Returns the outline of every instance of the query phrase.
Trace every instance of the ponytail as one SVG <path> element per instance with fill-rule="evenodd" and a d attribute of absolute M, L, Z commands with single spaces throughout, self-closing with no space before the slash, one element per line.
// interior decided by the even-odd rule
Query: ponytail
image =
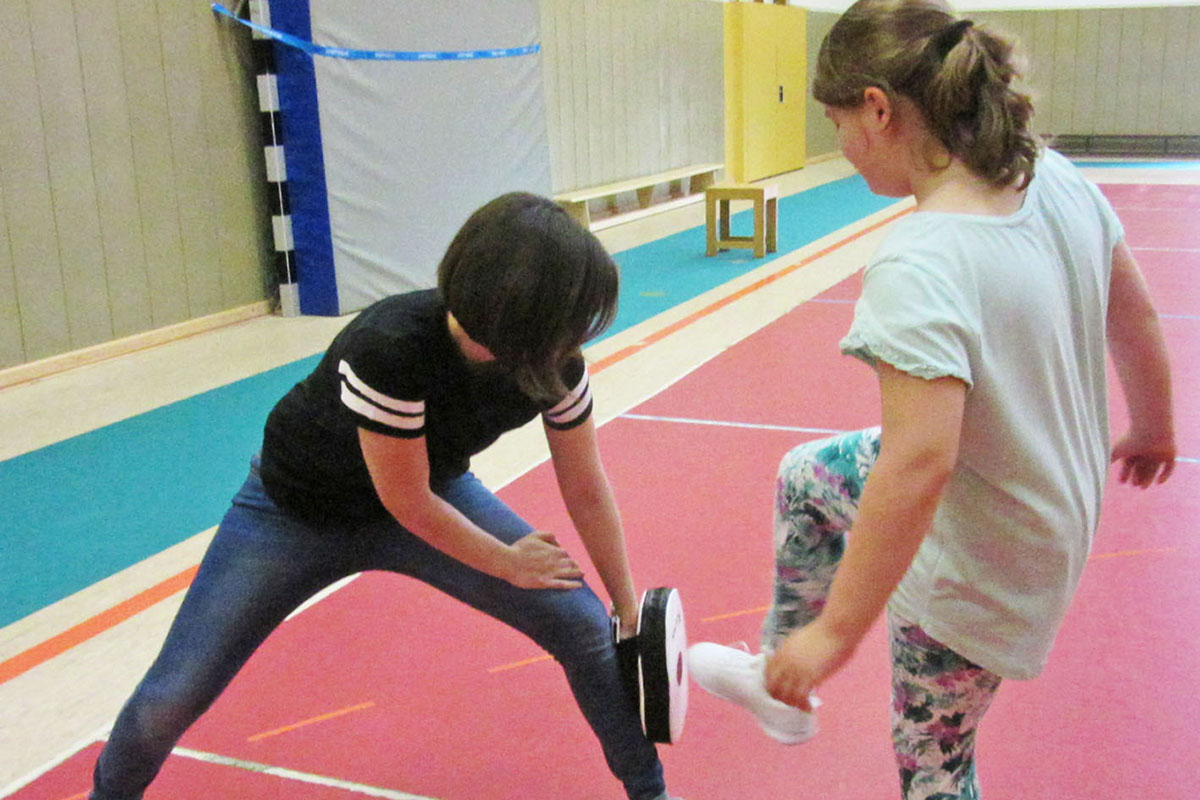
<path fill-rule="evenodd" d="M 1023 189 L 1032 178 L 1039 147 L 1030 131 L 1034 109 L 1030 97 L 1013 86 L 1022 76 L 1012 43 L 967 19 L 956 19 L 945 4 L 937 0 L 858 0 L 835 24 L 821 45 L 813 88 L 814 98 L 828 106 L 852 108 L 862 103 L 864 90 L 873 86 L 910 100 L 920 111 L 930 132 L 949 152 L 983 180 L 998 186 L 1016 183 Z"/>

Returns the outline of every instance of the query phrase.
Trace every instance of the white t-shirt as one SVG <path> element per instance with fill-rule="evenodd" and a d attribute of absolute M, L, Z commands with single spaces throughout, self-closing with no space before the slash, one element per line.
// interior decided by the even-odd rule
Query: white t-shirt
<path fill-rule="evenodd" d="M 953 375 L 968 384 L 958 461 L 928 534 L 890 603 L 890 609 L 967 658 L 1006 678 L 1031 678 L 1040 672 L 1079 580 L 1097 522 L 1109 458 L 1106 382 L 1105 325 L 1112 251 L 1125 232 L 1101 192 L 1064 157 L 1049 150 L 1040 158 L 1021 211 L 1006 217 L 920 212 L 898 221 L 868 265 L 851 329 L 841 344 L 842 351 L 872 363 L 877 359 L 924 379 Z"/>

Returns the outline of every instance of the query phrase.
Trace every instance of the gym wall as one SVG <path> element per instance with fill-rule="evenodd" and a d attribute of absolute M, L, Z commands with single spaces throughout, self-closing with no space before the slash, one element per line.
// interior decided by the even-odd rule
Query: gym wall
<path fill-rule="evenodd" d="M 651 174 L 692 163 L 718 163 L 724 159 L 723 12 L 721 3 L 694 0 L 540 0 L 547 116 L 554 192 L 559 192 Z"/>
<path fill-rule="evenodd" d="M 1200 84 L 1194 77 L 1200 73 L 1200 5 L 1186 6 L 972 13 L 973 19 L 988 22 L 1016 37 L 1029 58 L 1028 80 L 1034 91 L 1037 131 L 1062 137 L 1060 143 L 1080 152 L 1109 152 L 1125 154 L 1200 154 Z"/>
<path fill-rule="evenodd" d="M 7 105 L 0 117 L 0 370 L 218 313 L 253 306 L 270 296 L 270 236 L 256 94 L 247 31 L 214 17 L 207 0 L 96 0 L 78 13 L 70 0 L 6 0 L 0 4 L 0 95 Z M 552 191 L 657 171 L 679 163 L 721 159 L 721 69 L 703 54 L 721 52 L 720 4 L 703 0 L 539 0 Z M 1039 129 L 1062 135 L 1161 137 L 1185 144 L 1200 131 L 1200 65 L 1200 6 L 976 13 L 977 19 L 994 19 L 1021 38 L 1031 52 L 1039 105 Z M 816 104 L 809 104 L 807 124 L 808 159 L 836 150 L 830 127 Z M 837 15 L 809 12 L 808 47 L 814 48 Z"/>
<path fill-rule="evenodd" d="M 253 75 L 246 32 L 218 23 L 207 2 L 191 0 L 99 0 L 82 4 L 64 0 L 5 0 L 0 3 L 0 249 L 0 368 L 21 364 L 261 301 L 269 291 L 267 276 L 269 232 Z"/>

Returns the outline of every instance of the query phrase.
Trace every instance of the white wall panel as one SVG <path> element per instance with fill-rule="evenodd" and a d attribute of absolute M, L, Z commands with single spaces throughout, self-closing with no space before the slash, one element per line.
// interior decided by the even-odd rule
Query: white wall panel
<path fill-rule="evenodd" d="M 724 148 L 723 113 L 723 12 L 720 4 L 695 0 L 541 0 L 542 32 L 546 74 L 547 115 L 554 191 L 559 192 L 657 172 L 692 163 L 722 161 Z"/>

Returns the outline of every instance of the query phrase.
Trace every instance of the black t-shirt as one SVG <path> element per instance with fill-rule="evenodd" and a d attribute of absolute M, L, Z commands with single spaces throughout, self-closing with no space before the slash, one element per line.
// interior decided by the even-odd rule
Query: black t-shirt
<path fill-rule="evenodd" d="M 425 439 L 429 461 L 431 486 L 468 471 L 470 457 L 486 448 L 506 432 L 522 426 L 541 413 L 549 427 L 565 429 L 580 424 L 590 415 L 592 404 L 586 368 L 581 358 L 572 359 L 564 368 L 563 378 L 570 391 L 550 408 L 523 395 L 510 375 L 492 365 L 468 362 L 449 334 L 445 308 L 435 289 L 387 297 L 364 310 L 339 333 L 314 371 L 277 402 L 266 423 L 260 473 L 268 494 L 283 510 L 312 521 L 362 520 L 387 514 L 375 491 L 360 448 L 357 430 L 361 427 L 384 435 Z"/>

